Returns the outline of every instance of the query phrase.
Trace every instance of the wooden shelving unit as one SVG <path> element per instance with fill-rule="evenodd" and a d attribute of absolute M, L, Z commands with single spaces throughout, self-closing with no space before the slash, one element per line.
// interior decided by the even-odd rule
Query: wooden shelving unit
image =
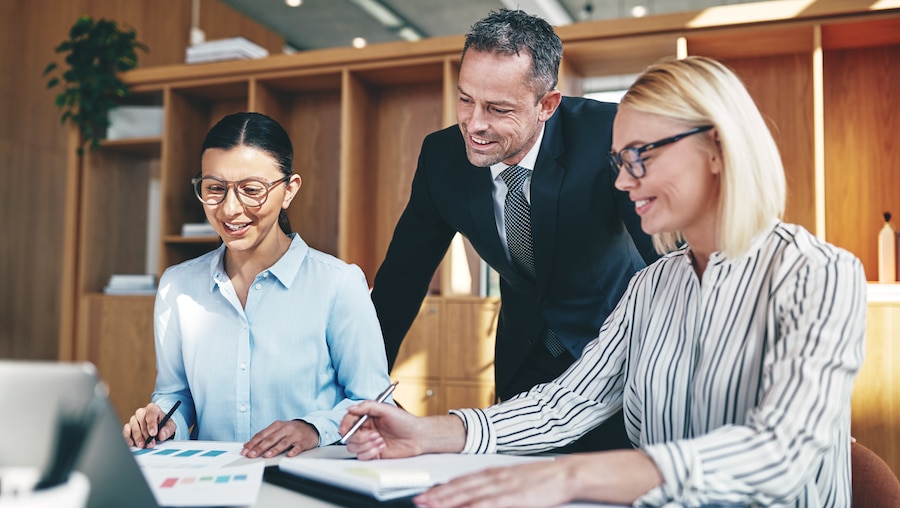
<path fill-rule="evenodd" d="M 303 177 L 303 188 L 289 211 L 292 224 L 312 246 L 359 265 L 371 281 L 386 251 L 394 226 L 406 202 L 421 141 L 427 133 L 455 122 L 456 81 L 463 38 L 455 36 L 420 41 L 378 44 L 360 50 L 344 48 L 275 56 L 260 60 L 155 67 L 133 71 L 124 77 L 139 101 L 164 105 L 164 129 L 161 138 L 107 142 L 101 150 L 86 156 L 77 184 L 77 235 L 70 235 L 64 278 L 63 311 L 72 321 L 63 323 L 59 346 L 63 359 L 92 360 L 113 389 L 113 399 L 122 417 L 147 401 L 154 380 L 151 299 L 97 295 L 112 273 L 143 273 L 147 254 L 148 180 L 160 179 L 159 226 L 157 272 L 215 247 L 216 238 L 181 238 L 181 224 L 203 220 L 188 180 L 199 171 L 199 148 L 206 131 L 224 114 L 251 109 L 271 115 L 284 124 L 296 146 L 295 171 Z M 876 279 L 876 234 L 886 209 L 900 217 L 900 121 L 895 113 L 900 106 L 900 1 L 787 0 L 710 8 L 703 11 L 623 20 L 580 23 L 559 28 L 565 47 L 560 86 L 565 93 L 580 93 L 590 78 L 636 73 L 661 58 L 698 54 L 719 58 L 734 68 L 744 80 L 771 125 L 785 161 L 789 186 L 787 219 L 858 255 L 870 280 Z M 491 400 L 492 314 L 499 304 L 495 300 L 472 297 L 458 301 L 446 294 L 439 279 L 407 340 L 393 376 L 403 379 L 396 395 L 418 413 L 443 412 L 447 407 L 485 404 Z M 900 456 L 885 457 L 900 472 Z M 865 431 L 866 421 L 854 421 L 854 430 Z"/>

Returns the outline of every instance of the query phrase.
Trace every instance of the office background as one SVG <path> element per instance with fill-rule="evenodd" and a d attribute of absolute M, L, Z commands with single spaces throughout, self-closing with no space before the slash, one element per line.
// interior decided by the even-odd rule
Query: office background
<path fill-rule="evenodd" d="M 58 122 L 59 114 L 52 102 L 56 91 L 45 89 L 46 79 L 40 75 L 47 64 L 58 57 L 52 50 L 64 39 L 75 19 L 82 14 L 115 20 L 136 29 L 139 39 L 152 49 L 140 55 L 140 68 L 183 63 L 195 6 L 200 8 L 199 25 L 208 40 L 243 35 L 275 54 L 292 49 L 312 49 L 350 43 L 351 37 L 337 38 L 330 26 L 322 26 L 321 17 L 303 26 L 303 9 L 315 9 L 319 17 L 354 12 L 359 20 L 345 21 L 340 25 L 375 42 L 403 39 L 396 31 L 386 27 L 350 0 L 307 0 L 306 5 L 291 10 L 282 0 L 75 0 L 64 2 L 49 0 L 3 0 L 0 4 L 0 102 L 0 174 L 7 184 L 0 186 L 0 205 L 7 223 L 0 233 L 0 358 L 49 359 L 57 358 L 65 212 L 65 168 L 67 157 L 67 130 Z M 563 5 L 572 21 L 585 19 L 585 6 L 591 5 L 591 19 L 630 15 L 631 6 L 646 5 L 656 12 L 697 9 L 713 5 L 740 3 L 748 0 L 682 0 L 678 1 L 566 0 Z M 445 35 L 459 33 L 489 9 L 501 7 L 509 2 L 468 0 L 464 2 L 444 2 L 453 6 L 431 11 L 441 19 L 408 18 L 427 35 Z M 286 37 L 248 16 L 254 16 L 282 31 L 292 27 Z M 267 16 L 262 8 L 267 5 L 283 11 Z M 416 17 L 429 12 L 419 8 Z"/>
<path fill-rule="evenodd" d="M 73 219 L 67 204 L 67 175 L 72 163 L 68 130 L 60 125 L 51 90 L 46 90 L 41 72 L 56 56 L 53 51 L 80 13 L 112 19 L 136 28 L 139 39 L 152 49 L 141 57 L 141 68 L 183 63 L 189 40 L 192 3 L 188 0 L 76 0 L 0 1 L 0 97 L 0 176 L 0 203 L 5 221 L 0 237 L 0 358 L 56 359 L 60 351 L 63 267 L 72 253 L 66 251 L 67 222 Z M 790 171 L 800 170 L 800 184 L 793 186 L 788 218 L 815 230 L 819 221 L 815 188 L 824 178 L 814 175 L 815 149 L 832 150 L 828 155 L 840 161 L 828 174 L 829 224 L 826 239 L 839 238 L 866 262 L 870 281 L 875 238 L 880 223 L 867 212 L 898 204 L 898 183 L 893 170 L 898 159 L 896 111 L 900 76 L 896 62 L 900 57 L 895 2 L 820 0 L 807 2 L 814 11 L 817 4 L 863 11 L 876 4 L 886 10 L 884 16 L 871 16 L 866 24 L 846 20 L 827 42 L 851 49 L 831 62 L 848 70 L 864 64 L 865 73 L 847 72 L 844 79 L 834 79 L 841 88 L 831 91 L 831 125 L 841 124 L 844 137 L 826 129 L 827 140 L 813 140 L 812 99 L 803 95 L 815 77 L 802 58 L 741 59 L 745 69 L 769 69 L 766 59 L 775 64 L 770 74 L 747 75 L 761 88 L 780 91 L 761 97 L 771 112 L 785 115 L 780 124 L 801 146 L 790 145 L 786 157 Z M 243 34 L 277 55 L 283 49 L 285 38 L 216 0 L 201 0 L 200 26 L 209 40 Z M 889 434 L 900 425 L 900 390 L 895 383 L 873 390 L 868 404 L 887 416 L 871 429 Z M 868 379 L 875 383 L 892 379 L 891 358 L 897 357 L 896 346 L 885 340 L 885 349 L 870 353 L 888 360 Z M 887 331 L 900 328 L 894 303 L 873 309 Z M 448 307 L 458 303 L 435 301 L 435 315 L 449 322 L 459 321 Z M 854 52 L 853 30 L 879 47 Z M 771 46 L 796 44 L 795 38 L 769 38 L 757 51 L 771 51 Z M 729 49 L 715 46 L 716 34 L 706 37 L 707 50 L 727 55 Z M 429 97 L 428 111 L 442 109 L 439 90 Z M 92 208 L 101 210 L 106 196 L 94 192 Z M 891 454 L 900 458 L 900 440 L 891 440 Z M 582 55 L 597 50 L 588 42 L 580 47 Z M 372 276 L 376 259 L 368 259 L 367 274 Z M 800 110 L 796 119 L 784 112 L 795 107 Z M 807 35 L 804 28 L 785 33 Z M 805 2 L 781 2 L 792 7 Z M 648 37 L 648 47 L 657 41 Z"/>

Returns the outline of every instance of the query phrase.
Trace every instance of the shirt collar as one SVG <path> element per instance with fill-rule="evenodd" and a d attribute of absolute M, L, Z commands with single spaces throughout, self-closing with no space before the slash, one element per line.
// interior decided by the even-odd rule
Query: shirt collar
<path fill-rule="evenodd" d="M 750 245 L 747 250 L 736 257 L 730 259 L 721 251 L 716 251 L 710 254 L 708 265 L 711 266 L 731 262 L 754 255 L 764 248 L 768 237 L 772 234 L 775 229 L 782 221 L 777 218 L 772 218 L 766 227 L 762 228 L 753 238 Z M 691 264 L 692 254 L 688 243 L 683 249 L 686 263 Z"/>
<path fill-rule="evenodd" d="M 517 165 L 530 170 L 534 169 L 544 133 L 545 125 L 543 125 L 535 142 L 521 161 Z M 502 162 L 498 162 L 490 167 L 491 171 L 492 179 L 497 179 L 500 173 L 510 166 Z"/>
<path fill-rule="evenodd" d="M 288 250 L 276 263 L 266 270 L 280 282 L 285 288 L 290 288 L 298 272 L 310 249 L 303 239 L 296 232 L 290 235 L 292 240 Z M 224 256 L 227 248 L 222 244 L 216 250 L 216 255 L 212 257 L 210 264 L 210 282 L 209 291 L 213 291 L 217 284 L 225 282 L 228 278 L 224 265 Z"/>

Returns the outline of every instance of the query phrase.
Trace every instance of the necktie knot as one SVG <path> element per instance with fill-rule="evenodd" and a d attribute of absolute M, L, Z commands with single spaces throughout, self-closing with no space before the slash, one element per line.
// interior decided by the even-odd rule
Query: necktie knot
<path fill-rule="evenodd" d="M 517 165 L 511 166 L 501 172 L 500 176 L 504 181 L 510 192 L 522 190 L 525 181 L 529 175 L 530 170 Z"/>

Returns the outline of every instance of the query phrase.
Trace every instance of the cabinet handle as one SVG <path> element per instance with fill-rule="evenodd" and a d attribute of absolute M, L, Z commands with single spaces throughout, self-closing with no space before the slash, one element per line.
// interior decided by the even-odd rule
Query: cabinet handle
<path fill-rule="evenodd" d="M 433 396 L 434 396 L 434 391 L 431 389 L 427 389 L 425 393 L 426 397 L 429 398 Z"/>

